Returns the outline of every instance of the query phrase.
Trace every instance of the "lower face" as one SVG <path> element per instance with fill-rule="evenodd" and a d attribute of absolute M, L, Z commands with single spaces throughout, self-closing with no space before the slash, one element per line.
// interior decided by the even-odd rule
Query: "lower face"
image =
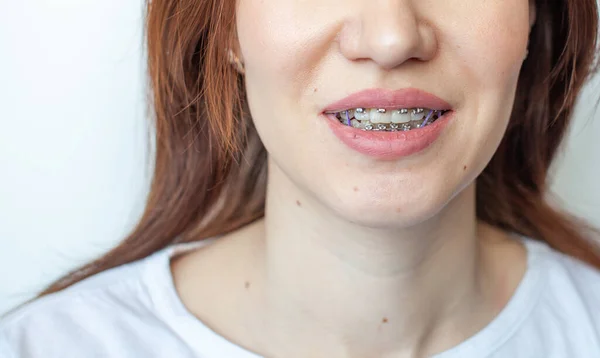
<path fill-rule="evenodd" d="M 374 227 L 417 224 L 438 213 L 458 194 L 474 182 L 494 154 L 505 132 L 511 112 L 530 27 L 528 0 L 483 1 L 479 0 L 418 0 L 408 1 L 364 0 L 238 0 L 237 28 L 241 54 L 245 64 L 246 91 L 253 120 L 273 166 L 302 193 L 316 199 L 326 208 L 346 220 Z M 369 89 L 397 91 L 408 88 L 426 91 L 445 101 L 449 107 L 438 120 L 420 128 L 416 126 L 399 128 L 400 132 L 390 132 L 394 123 L 385 123 L 385 132 L 379 132 L 391 148 L 395 146 L 394 138 L 416 137 L 436 126 L 436 135 L 408 150 L 393 150 L 385 155 L 380 152 L 372 153 L 342 139 L 339 131 L 368 140 L 366 121 L 347 121 L 345 109 L 355 116 L 358 108 L 336 107 L 342 115 L 328 114 L 332 104 L 354 93 Z M 412 113 L 416 108 L 387 108 L 386 112 L 403 113 Z M 379 108 L 361 108 L 368 112 Z M 342 127 L 349 124 L 359 128 Z M 431 108 L 423 108 L 426 115 Z"/>

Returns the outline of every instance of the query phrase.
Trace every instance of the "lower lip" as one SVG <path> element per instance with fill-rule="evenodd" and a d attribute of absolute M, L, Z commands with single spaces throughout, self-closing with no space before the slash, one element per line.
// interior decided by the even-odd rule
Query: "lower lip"
<path fill-rule="evenodd" d="M 444 129 L 454 116 L 454 111 L 450 111 L 432 123 L 424 127 L 405 131 L 390 132 L 384 131 L 366 131 L 349 126 L 343 124 L 332 115 L 324 115 L 334 135 L 350 148 L 365 155 L 379 159 L 393 160 L 408 156 L 422 151 L 427 148 L 435 142 L 441 134 Z"/>

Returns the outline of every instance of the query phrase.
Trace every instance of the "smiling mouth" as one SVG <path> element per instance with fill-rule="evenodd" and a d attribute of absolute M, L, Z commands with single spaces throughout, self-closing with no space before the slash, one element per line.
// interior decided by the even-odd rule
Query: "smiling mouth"
<path fill-rule="evenodd" d="M 324 113 L 345 125 L 365 131 L 387 131 L 391 132 L 402 131 L 408 131 L 427 126 L 433 123 L 451 110 L 438 110 L 423 108 L 403 108 L 390 110 L 390 109 L 373 108 L 369 109 L 365 108 L 356 108 L 341 111 L 329 112 Z"/>

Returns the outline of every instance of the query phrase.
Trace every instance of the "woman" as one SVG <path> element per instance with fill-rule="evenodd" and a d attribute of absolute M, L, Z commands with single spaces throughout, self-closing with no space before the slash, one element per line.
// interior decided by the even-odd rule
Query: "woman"
<path fill-rule="evenodd" d="M 50 286 L 39 298 L 5 317 L 0 330 L 1 357 L 204 357 L 208 358 L 291 357 L 600 357 L 600 252 L 591 229 L 551 206 L 546 199 L 548 169 L 571 119 L 574 103 L 593 65 L 599 14 L 595 0 L 416 1 L 300 0 L 152 0 L 148 9 L 148 50 L 156 123 L 156 168 L 146 210 L 136 230 L 115 249 Z"/>

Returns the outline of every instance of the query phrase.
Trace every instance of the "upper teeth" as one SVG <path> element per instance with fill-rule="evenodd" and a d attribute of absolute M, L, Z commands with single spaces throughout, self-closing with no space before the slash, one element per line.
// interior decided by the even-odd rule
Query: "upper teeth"
<path fill-rule="evenodd" d="M 413 121 L 423 120 L 432 110 L 423 108 L 397 109 L 390 110 L 388 109 L 375 109 L 358 108 L 345 111 L 337 112 L 333 112 L 342 119 L 355 119 L 361 121 L 369 121 L 374 124 L 381 123 L 406 123 Z"/>

